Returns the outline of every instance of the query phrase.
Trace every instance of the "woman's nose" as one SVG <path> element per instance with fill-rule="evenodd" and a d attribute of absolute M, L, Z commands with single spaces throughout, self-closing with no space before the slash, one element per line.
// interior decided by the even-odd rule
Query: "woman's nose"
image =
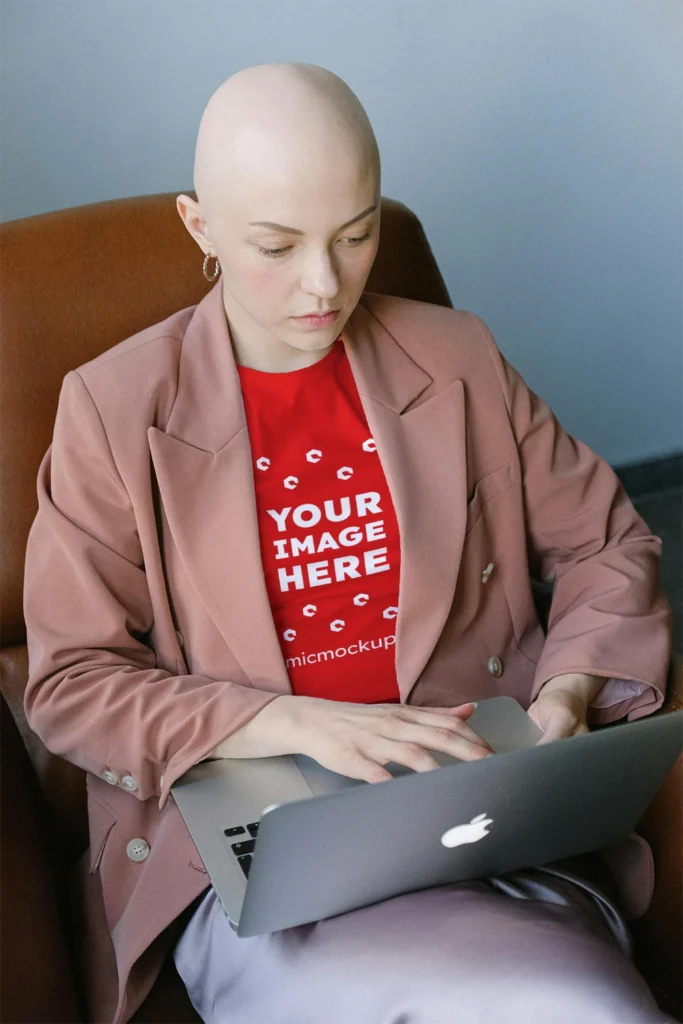
<path fill-rule="evenodd" d="M 339 290 L 339 275 L 330 256 L 326 254 L 319 254 L 310 260 L 305 272 L 302 282 L 302 290 L 308 294 L 330 299 L 335 297 Z"/>

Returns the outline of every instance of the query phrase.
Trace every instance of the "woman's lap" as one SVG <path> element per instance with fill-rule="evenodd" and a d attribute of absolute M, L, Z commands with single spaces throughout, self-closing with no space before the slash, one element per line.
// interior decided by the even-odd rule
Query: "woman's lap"
<path fill-rule="evenodd" d="M 405 895 L 319 922 L 245 939 L 233 932 L 212 889 L 202 901 L 175 949 L 176 965 L 200 1016 L 209 1024 L 503 1024 L 645 1024 L 657 1024 L 671 1020 L 659 1011 L 641 976 L 615 940 L 590 899 L 567 883 L 557 882 L 555 902 L 538 899 L 514 899 L 484 881 L 458 883 Z"/>

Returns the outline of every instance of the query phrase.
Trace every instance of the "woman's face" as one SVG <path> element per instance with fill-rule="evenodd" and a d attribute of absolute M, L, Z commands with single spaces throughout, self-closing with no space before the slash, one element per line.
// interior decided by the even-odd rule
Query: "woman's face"
<path fill-rule="evenodd" d="M 340 333 L 361 296 L 377 252 L 380 226 L 380 193 L 376 175 L 351 163 L 327 168 L 323 175 L 305 169 L 271 174 L 267 181 L 231 189 L 229 203 L 221 204 L 210 225 L 211 247 L 220 260 L 225 308 L 236 352 L 242 361 L 272 369 L 298 354 L 327 350 Z M 321 313 L 338 309 L 337 317 L 327 326 L 312 326 L 296 319 L 306 314 Z"/>

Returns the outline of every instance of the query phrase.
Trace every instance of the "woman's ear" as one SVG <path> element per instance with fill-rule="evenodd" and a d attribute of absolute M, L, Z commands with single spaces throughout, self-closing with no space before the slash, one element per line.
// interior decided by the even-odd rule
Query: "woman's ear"
<path fill-rule="evenodd" d="M 187 230 L 197 243 L 204 253 L 212 251 L 211 241 L 208 237 L 206 223 L 202 215 L 199 202 L 186 194 L 180 194 L 176 200 L 177 211 Z"/>

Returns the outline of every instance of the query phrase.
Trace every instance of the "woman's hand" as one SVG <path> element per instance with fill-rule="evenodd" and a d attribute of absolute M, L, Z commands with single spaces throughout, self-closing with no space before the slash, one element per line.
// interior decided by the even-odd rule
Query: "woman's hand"
<path fill-rule="evenodd" d="M 555 677 L 543 685 L 535 701 L 528 707 L 528 714 L 532 719 L 545 733 L 536 745 L 551 742 L 557 739 L 590 732 L 587 722 L 587 707 L 605 680 L 600 677 L 579 673 L 573 673 Z"/>
<path fill-rule="evenodd" d="M 302 753 L 312 757 L 325 767 L 340 774 L 370 782 L 384 781 L 393 777 L 383 766 L 392 761 L 418 771 L 427 771 L 440 766 L 428 750 L 438 751 L 466 761 L 479 759 L 495 752 L 465 721 L 473 713 L 474 705 L 470 703 L 451 708 L 431 708 L 392 704 L 367 705 L 283 694 L 271 702 L 248 723 L 214 749 L 213 757 L 255 757 L 286 753 Z"/>

